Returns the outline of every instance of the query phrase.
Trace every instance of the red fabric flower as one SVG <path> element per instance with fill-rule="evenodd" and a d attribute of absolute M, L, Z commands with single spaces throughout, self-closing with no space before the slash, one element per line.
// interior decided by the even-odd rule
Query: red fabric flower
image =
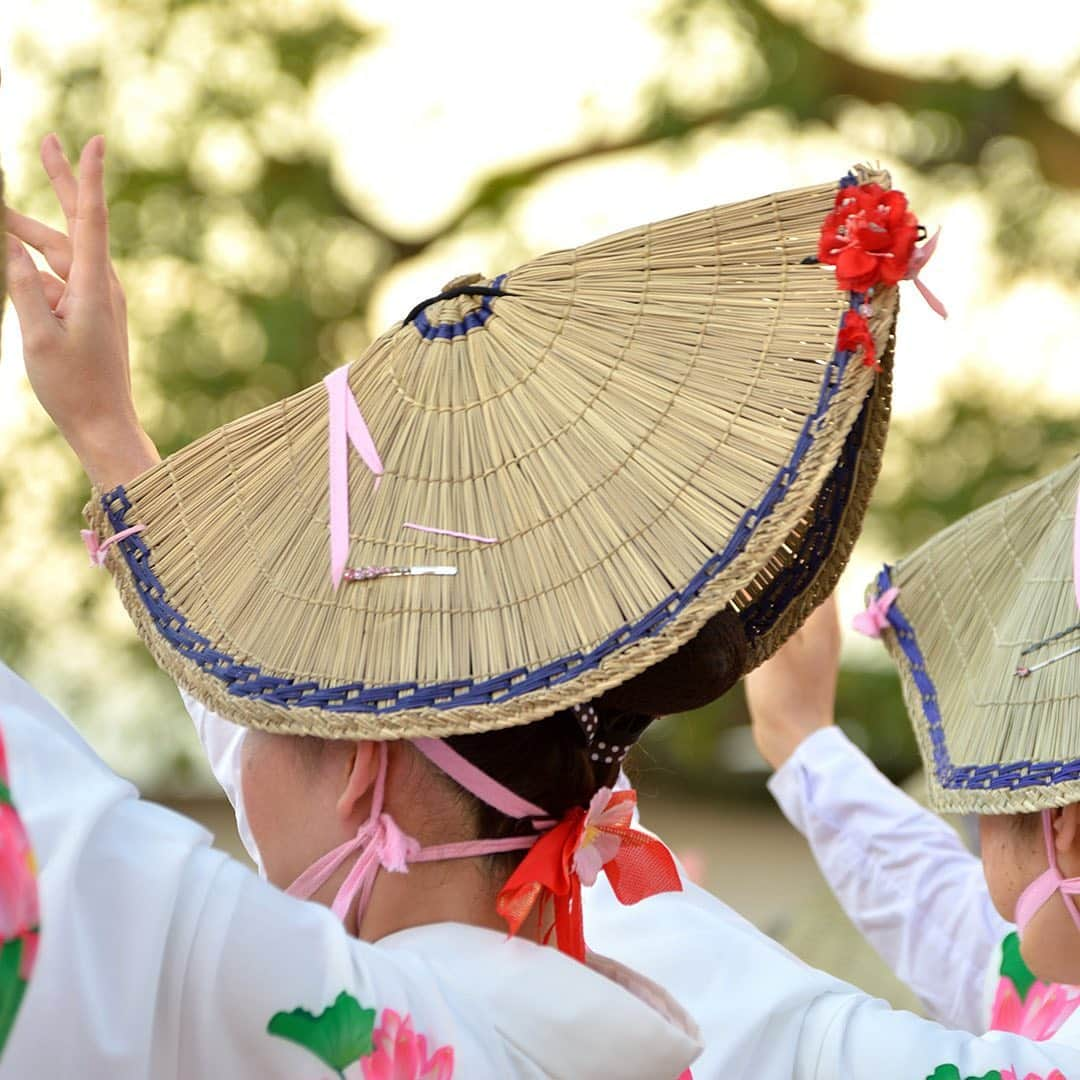
<path fill-rule="evenodd" d="M 628 905 L 661 892 L 683 889 L 672 855 L 659 840 L 631 825 L 636 793 L 631 790 L 613 793 L 602 787 L 588 813 L 582 808 L 572 808 L 560 823 L 540 837 L 497 896 L 496 908 L 507 921 L 511 935 L 516 934 L 536 902 L 554 902 L 554 929 L 560 951 L 583 961 L 585 957 L 581 904 L 581 870 L 591 871 L 591 857 L 582 858 L 582 852 L 595 847 L 618 901 Z"/>
<path fill-rule="evenodd" d="M 849 309 L 845 314 L 837 340 L 837 348 L 841 351 L 853 351 L 862 346 L 863 351 L 863 364 L 880 370 L 876 360 L 876 350 L 874 340 L 865 318 L 853 309 Z"/>
<path fill-rule="evenodd" d="M 837 194 L 834 208 L 826 218 L 819 242 L 818 259 L 822 263 L 836 266 L 837 280 L 840 289 L 863 292 L 879 284 L 896 284 L 906 277 L 918 234 L 918 221 L 909 209 L 906 197 L 900 191 L 885 191 L 876 183 L 841 187 Z"/>

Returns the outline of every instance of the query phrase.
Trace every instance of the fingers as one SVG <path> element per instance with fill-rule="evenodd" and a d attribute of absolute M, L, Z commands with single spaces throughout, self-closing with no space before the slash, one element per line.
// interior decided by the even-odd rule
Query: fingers
<path fill-rule="evenodd" d="M 65 283 L 53 275 L 43 271 L 39 271 L 39 278 L 47 301 L 54 315 L 66 289 Z"/>
<path fill-rule="evenodd" d="M 57 136 L 53 132 L 44 139 L 41 148 L 41 160 L 55 192 L 63 212 L 68 222 L 69 230 L 73 230 L 78 204 L 78 184 Z"/>
<path fill-rule="evenodd" d="M 44 256 L 50 267 L 60 278 L 66 280 L 69 275 L 72 258 L 71 242 L 66 235 L 28 216 L 8 208 L 6 212 L 6 226 L 8 231 L 37 250 Z"/>
<path fill-rule="evenodd" d="M 91 299 L 108 296 L 111 286 L 111 271 L 108 247 L 108 219 L 104 188 L 104 138 L 98 134 L 87 143 L 80 158 L 76 216 L 73 245 L 73 257 L 69 280 L 69 285 L 74 295 Z"/>
<path fill-rule="evenodd" d="M 7 238 L 7 270 L 8 290 L 19 321 L 23 340 L 24 351 L 41 347 L 59 328 L 54 317 L 36 266 L 20 241 L 9 234 Z"/>

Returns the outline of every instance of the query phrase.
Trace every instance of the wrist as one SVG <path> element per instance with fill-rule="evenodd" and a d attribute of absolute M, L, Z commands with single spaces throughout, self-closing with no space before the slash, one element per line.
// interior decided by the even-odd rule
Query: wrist
<path fill-rule="evenodd" d="M 159 462 L 160 457 L 152 441 L 135 420 L 86 427 L 67 438 L 93 486 L 103 490 L 109 490 L 119 485 L 127 483 Z"/>
<path fill-rule="evenodd" d="M 780 769 L 807 739 L 824 729 L 833 725 L 832 715 L 801 715 L 788 716 L 784 721 L 770 726 L 769 730 L 760 732 L 758 743 L 760 752 L 768 764 L 774 771 Z"/>

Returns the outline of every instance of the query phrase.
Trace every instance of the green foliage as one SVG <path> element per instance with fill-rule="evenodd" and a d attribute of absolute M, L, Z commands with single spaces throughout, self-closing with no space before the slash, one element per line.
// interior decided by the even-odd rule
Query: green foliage
<path fill-rule="evenodd" d="M 987 383 L 955 385 L 930 415 L 896 424 L 890 435 L 884 475 L 875 495 L 869 526 L 877 538 L 885 539 L 896 554 L 908 552 L 937 531 L 980 506 L 1063 465 L 1076 451 L 1076 422 L 1071 414 L 1058 415 L 1044 408 L 1018 408 L 1015 397 L 1005 395 Z"/>
<path fill-rule="evenodd" d="M 48 73 L 52 92 L 34 132 L 56 129 L 71 154 L 97 129 L 109 131 L 113 250 L 131 294 L 134 338 L 142 341 L 141 366 L 150 390 L 141 404 L 164 452 L 177 448 L 201 431 L 315 381 L 339 352 L 338 333 L 366 308 L 370 286 L 385 260 L 378 238 L 362 222 L 332 174 L 331 147 L 312 134 L 307 110 L 320 77 L 365 46 L 370 36 L 333 4 L 279 5 L 269 2 L 233 3 L 105 0 L 101 19 L 123 30 L 121 50 L 107 32 L 72 66 L 59 66 L 46 42 L 21 40 L 22 61 Z M 34 208 L 53 216 L 52 196 L 42 185 Z"/>

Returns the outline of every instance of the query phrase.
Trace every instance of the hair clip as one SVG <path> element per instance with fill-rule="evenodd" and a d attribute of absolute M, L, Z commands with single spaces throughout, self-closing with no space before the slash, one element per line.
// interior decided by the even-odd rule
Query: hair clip
<path fill-rule="evenodd" d="M 632 745 L 632 740 L 622 744 L 609 743 L 605 741 L 595 741 L 599 726 L 599 718 L 594 704 L 574 704 L 572 710 L 585 735 L 587 745 L 590 750 L 590 760 L 596 763 L 612 764 L 617 762 L 621 764 Z"/>
<path fill-rule="evenodd" d="M 377 566 L 358 568 L 347 568 L 342 575 L 347 582 L 360 582 L 389 577 L 430 576 L 456 576 L 458 567 L 446 566 L 413 566 L 409 567 Z"/>
<path fill-rule="evenodd" d="M 595 707 L 588 703 L 576 704 L 571 708 L 586 738 L 586 744 L 591 747 L 595 737 L 598 725 L 598 718 Z"/>
<path fill-rule="evenodd" d="M 629 751 L 631 744 L 611 744 L 601 741 L 596 744 L 596 748 L 590 755 L 590 760 L 598 763 L 602 760 L 604 764 L 621 763 Z"/>
<path fill-rule="evenodd" d="M 1034 665 L 1019 665 L 1015 671 L 1015 675 L 1020 678 L 1026 678 L 1036 671 L 1051 665 L 1061 660 L 1080 652 L 1080 643 L 1062 653 Z M 1028 655 L 1073 633 L 1080 629 L 1080 623 L 1077 623 L 1025 648 L 1020 654 L 1021 657 Z"/>

